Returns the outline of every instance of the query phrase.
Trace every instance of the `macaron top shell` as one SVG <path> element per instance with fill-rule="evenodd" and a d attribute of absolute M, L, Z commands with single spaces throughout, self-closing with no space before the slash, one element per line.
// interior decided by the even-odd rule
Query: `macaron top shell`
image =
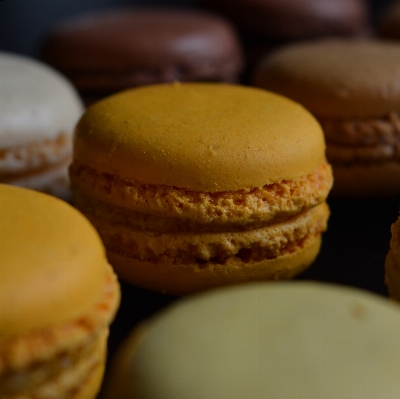
<path fill-rule="evenodd" d="M 306 282 L 254 284 L 219 290 L 189 298 L 173 305 L 149 320 L 126 341 L 114 366 L 115 383 L 109 385 L 112 399 L 122 399 L 134 397 L 149 399 L 218 398 L 223 399 L 262 398 L 286 399 L 290 398 L 307 399 L 357 399 L 372 398 L 395 399 L 400 387 L 397 371 L 400 366 L 400 348 L 397 344 L 400 325 L 400 309 L 383 298 L 357 289 Z"/>
<path fill-rule="evenodd" d="M 234 30 L 230 23 L 221 17 L 209 13 L 183 9 L 169 8 L 133 8 L 103 10 L 68 20 L 56 27 L 44 44 L 42 57 L 51 64 L 68 71 L 117 71 L 132 68 L 166 65 L 176 63 L 182 65 L 220 60 L 224 57 L 233 57 L 241 64 L 239 43 Z"/>
<path fill-rule="evenodd" d="M 0 269 L 0 336 L 19 334 L 73 320 L 78 317 L 85 315 L 100 297 L 105 285 L 108 265 L 102 243 L 96 231 L 84 216 L 67 203 L 54 197 L 31 190 L 0 184 L 0 252 L 1 256 Z"/>
<path fill-rule="evenodd" d="M 260 64 L 255 74 L 255 85 L 278 92 L 300 102 L 315 115 L 319 117 L 349 117 L 362 118 L 369 117 L 373 118 L 387 116 L 391 111 L 400 112 L 400 44 L 367 40 L 340 40 L 327 39 L 318 41 L 292 45 L 267 56 Z"/>
<path fill-rule="evenodd" d="M 198 191 L 207 191 L 211 192 L 237 190 L 258 187 L 284 180 L 292 180 L 312 173 L 319 164 L 325 161 L 325 144 L 321 127 L 311 114 L 298 104 L 281 96 L 260 89 L 226 84 L 208 83 L 175 83 L 141 87 L 120 93 L 101 101 L 89 108 L 77 125 L 74 146 L 74 160 L 105 172 L 117 175 L 124 179 L 153 184 L 161 184 Z"/>
<path fill-rule="evenodd" d="M 353 35 L 362 33 L 366 30 L 368 18 L 368 6 L 363 0 L 241 0 L 197 0 L 200 4 L 211 8 L 231 18 L 243 31 L 270 38 L 285 39 L 302 38 L 324 35 Z"/>
<path fill-rule="evenodd" d="M 83 105 L 71 83 L 60 74 L 43 63 L 23 56 L 0 52 L 0 69 L 1 73 L 0 86 L 0 100 L 1 104 L 0 111 L 0 148 L 8 148 L 50 139 L 54 139 L 62 134 L 71 135 L 77 121 L 83 112 Z"/>

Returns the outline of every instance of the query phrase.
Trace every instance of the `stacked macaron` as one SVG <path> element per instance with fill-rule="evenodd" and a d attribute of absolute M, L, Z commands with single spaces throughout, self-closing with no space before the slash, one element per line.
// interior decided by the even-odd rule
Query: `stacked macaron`
<path fill-rule="evenodd" d="M 274 280 L 291 278 L 307 268 L 317 256 L 329 213 L 325 200 L 332 185 L 331 169 L 325 158 L 325 144 L 321 128 L 314 118 L 301 106 L 283 97 L 258 89 L 235 85 L 204 83 L 183 83 L 146 86 L 122 92 L 92 105 L 77 124 L 74 145 L 74 159 L 70 169 L 71 186 L 75 206 L 85 214 L 99 231 L 107 249 L 108 259 L 122 279 L 151 290 L 177 295 L 185 294 L 221 285 L 264 279 Z"/>
<path fill-rule="evenodd" d="M 258 67 L 254 78 L 255 85 L 284 95 L 302 104 L 317 117 L 323 128 L 327 144 L 327 158 L 332 163 L 335 181 L 333 193 L 342 196 L 386 196 L 400 193 L 400 94 L 399 86 L 400 76 L 400 44 L 369 40 L 325 40 L 291 45 L 265 57 Z"/>
<path fill-rule="evenodd" d="M 301 282 L 289 282 L 277 284 L 256 284 L 216 291 L 184 299 L 147 320 L 135 329 L 122 346 L 112 365 L 104 394 L 104 399 L 126 399 L 130 398 L 153 399 L 210 399 L 256 399 L 263 398 L 286 399 L 292 398 L 313 399 L 361 399 L 370 398 L 395 399 L 399 395 L 400 387 L 398 372 L 400 365 L 400 348 L 398 344 L 398 332 L 400 328 L 400 311 L 398 307 L 375 295 L 352 288 Z"/>
<path fill-rule="evenodd" d="M 6 399 L 26 398 L 49 399 L 94 399 L 102 381 L 105 364 L 108 331 L 119 301 L 119 287 L 114 274 L 106 259 L 103 245 L 96 231 L 80 213 L 68 204 L 52 196 L 23 188 L 0 184 L 0 257 L 0 397 Z"/>
<path fill-rule="evenodd" d="M 71 159 L 72 149 L 72 137 L 75 124 L 83 112 L 83 106 L 72 84 L 57 72 L 44 64 L 33 59 L 14 54 L 2 52 L 0 56 L 0 68 L 1 72 L 0 87 L 0 182 L 22 186 L 50 193 L 63 198 L 69 198 L 67 169 Z"/>
<path fill-rule="evenodd" d="M 87 103 L 126 88 L 147 84 L 178 81 L 217 81 L 234 82 L 238 80 L 243 62 L 240 44 L 234 29 L 228 21 L 210 13 L 178 8 L 131 7 L 129 8 L 100 10 L 69 19 L 57 25 L 49 32 L 42 49 L 42 59 L 64 73 L 75 85 Z"/>

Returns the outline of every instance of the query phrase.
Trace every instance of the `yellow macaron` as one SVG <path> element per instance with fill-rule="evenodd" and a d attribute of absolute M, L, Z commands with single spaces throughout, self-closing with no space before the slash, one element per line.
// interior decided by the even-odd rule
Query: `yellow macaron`
<path fill-rule="evenodd" d="M 325 201 L 332 184 L 331 170 L 325 159 L 325 144 L 321 128 L 314 118 L 301 106 L 283 97 L 259 89 L 227 84 L 187 83 L 148 86 L 125 91 L 101 101 L 89 108 L 78 123 L 75 134 L 73 163 L 70 169 L 71 188 L 75 205 L 96 225 L 105 244 L 110 262 L 123 279 L 152 290 L 176 294 L 183 294 L 216 286 L 251 280 L 290 278 L 308 267 L 317 255 L 329 213 Z"/>
<path fill-rule="evenodd" d="M 0 398 L 34 397 L 50 399 L 69 398 L 94 398 L 100 386 L 105 364 L 106 343 L 109 327 L 119 302 L 119 287 L 114 274 L 106 259 L 103 245 L 96 231 L 83 215 L 65 202 L 51 196 L 27 189 L 0 184 L 0 206 L 2 213 L 0 220 L 0 251 L 1 255 L 0 272 Z"/>

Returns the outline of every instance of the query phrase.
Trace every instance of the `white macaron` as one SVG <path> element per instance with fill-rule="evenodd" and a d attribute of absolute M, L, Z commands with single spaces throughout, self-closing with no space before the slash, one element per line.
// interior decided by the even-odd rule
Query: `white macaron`
<path fill-rule="evenodd" d="M 0 171 L 0 182 L 26 187 L 45 192 L 64 198 L 69 198 L 67 169 L 71 159 L 72 151 L 72 135 L 76 123 L 83 112 L 83 104 L 72 84 L 60 74 L 48 66 L 31 58 L 15 54 L 0 52 Z"/>

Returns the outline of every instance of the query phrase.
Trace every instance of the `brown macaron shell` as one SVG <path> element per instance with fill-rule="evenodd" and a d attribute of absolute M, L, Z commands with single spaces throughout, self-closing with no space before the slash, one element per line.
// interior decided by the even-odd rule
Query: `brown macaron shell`
<path fill-rule="evenodd" d="M 302 104 L 318 119 L 324 131 L 327 144 L 327 157 L 334 167 L 335 185 L 332 192 L 342 196 L 369 196 L 392 195 L 400 191 L 400 148 L 399 144 L 400 128 L 400 45 L 393 43 L 370 40 L 325 40 L 291 45 L 265 57 L 256 70 L 254 78 L 255 85 L 284 95 Z"/>
<path fill-rule="evenodd" d="M 103 96 L 127 88 L 147 84 L 178 81 L 222 81 L 233 82 L 237 81 L 243 64 L 240 42 L 232 25 L 220 16 L 200 11 L 176 8 L 128 8 L 99 11 L 68 20 L 52 29 L 43 44 L 41 58 L 63 72 L 84 95 L 94 95 Z"/>
<path fill-rule="evenodd" d="M 356 0 L 304 0 L 300 1 L 292 0 L 199 0 L 199 4 L 216 11 L 230 18 L 238 27 L 243 32 L 255 34 L 268 38 L 277 39 L 297 39 L 325 35 L 355 35 L 365 33 L 368 25 L 368 6 L 364 1 Z"/>

